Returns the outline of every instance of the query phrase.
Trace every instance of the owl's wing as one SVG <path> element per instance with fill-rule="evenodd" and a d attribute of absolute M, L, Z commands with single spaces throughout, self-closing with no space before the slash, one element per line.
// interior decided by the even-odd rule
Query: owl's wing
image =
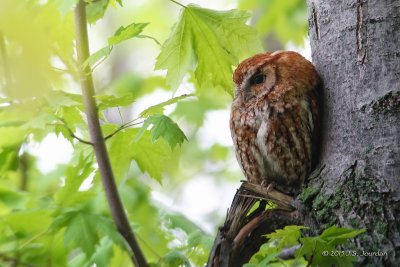
<path fill-rule="evenodd" d="M 316 101 L 313 95 L 297 98 L 297 101 L 292 101 L 290 108 L 285 106 L 271 106 L 268 113 L 263 116 L 261 125 L 257 133 L 257 145 L 263 157 L 263 161 L 266 179 L 269 181 L 275 181 L 276 183 L 284 186 L 286 183 L 286 188 L 297 188 L 304 180 L 311 170 L 313 139 L 318 115 Z"/>

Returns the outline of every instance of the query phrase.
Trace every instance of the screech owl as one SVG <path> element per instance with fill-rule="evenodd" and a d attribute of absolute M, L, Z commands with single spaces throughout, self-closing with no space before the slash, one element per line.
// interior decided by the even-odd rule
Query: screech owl
<path fill-rule="evenodd" d="M 316 159 L 317 137 L 319 129 L 319 112 L 317 96 L 320 79 L 313 65 L 298 53 L 289 51 L 275 51 L 256 55 L 241 62 L 233 74 L 233 78 L 235 85 L 235 95 L 231 107 L 230 128 L 237 159 L 248 181 L 259 184 L 267 185 L 271 184 L 277 189 L 287 194 L 295 195 L 300 192 L 303 181 L 307 178 Z"/>

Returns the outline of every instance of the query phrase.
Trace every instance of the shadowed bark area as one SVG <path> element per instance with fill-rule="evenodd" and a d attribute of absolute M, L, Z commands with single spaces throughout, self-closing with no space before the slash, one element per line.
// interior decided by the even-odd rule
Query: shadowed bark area
<path fill-rule="evenodd" d="M 309 182 L 301 197 L 322 229 L 334 224 L 360 229 L 367 228 L 367 232 L 356 239 L 352 246 L 346 249 L 356 250 L 359 254 L 365 252 L 386 252 L 387 256 L 358 257 L 358 264 L 365 266 L 396 266 L 400 261 L 400 223 L 396 218 L 400 211 L 400 153 L 399 149 L 400 141 L 400 66 L 400 1 L 391 0 L 385 1 L 358 0 L 341 2 L 308 0 L 309 30 L 313 62 L 323 81 L 324 87 L 322 98 L 323 114 L 322 120 L 323 124 L 321 162 L 325 167 L 319 176 Z"/>
<path fill-rule="evenodd" d="M 294 207 L 295 203 L 292 198 L 273 189 L 269 190 L 261 185 L 252 184 L 248 182 L 243 182 L 236 194 L 228 211 L 224 225 L 220 227 L 210 254 L 207 266 L 212 267 L 237 267 L 241 266 L 249 261 L 252 255 L 258 251 L 261 245 L 268 240 L 263 236 L 276 230 L 280 229 L 287 225 L 301 225 L 306 221 L 300 212 Z M 275 207 L 268 206 L 269 201 L 275 203 Z"/>

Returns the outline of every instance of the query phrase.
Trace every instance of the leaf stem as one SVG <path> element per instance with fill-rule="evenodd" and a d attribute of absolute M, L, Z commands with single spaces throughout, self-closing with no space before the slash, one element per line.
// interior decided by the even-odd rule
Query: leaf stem
<path fill-rule="evenodd" d="M 90 66 L 86 66 L 84 69 L 80 69 L 79 73 L 84 105 L 88 123 L 89 131 L 102 182 L 112 216 L 118 230 L 124 238 L 132 251 L 132 262 L 139 267 L 147 267 L 148 265 L 143 253 L 131 228 L 123 207 L 116 185 L 110 161 L 103 136 L 100 126 L 97 106 L 94 97 L 95 93 Z M 76 36 L 76 46 L 79 66 L 81 66 L 89 56 L 89 46 L 87 29 L 86 6 L 84 1 L 80 0 L 77 5 L 74 12 Z"/>
<path fill-rule="evenodd" d="M 174 3 L 184 8 L 188 8 L 186 6 L 174 0 L 169 0 L 169 1 Z"/>
<path fill-rule="evenodd" d="M 133 122 L 140 118 L 138 118 L 134 120 L 121 125 L 120 127 L 110 134 L 105 137 L 104 140 L 107 140 L 112 137 L 116 134 L 122 130 L 123 130 L 132 126 L 138 125 L 144 122 L 142 121 L 135 123 Z"/>
<path fill-rule="evenodd" d="M 2 32 L 0 32 L 0 41 L 1 57 L 3 61 L 3 65 L 5 78 L 6 86 L 11 86 L 11 74 L 8 63 L 7 53 L 5 40 L 4 36 Z"/>

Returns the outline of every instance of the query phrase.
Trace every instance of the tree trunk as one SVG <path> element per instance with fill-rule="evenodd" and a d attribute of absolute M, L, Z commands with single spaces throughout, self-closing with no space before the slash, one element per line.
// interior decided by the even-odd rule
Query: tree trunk
<path fill-rule="evenodd" d="M 356 250 L 359 254 L 373 252 L 382 252 L 377 256 L 362 256 L 357 259 L 361 266 L 397 266 L 400 262 L 400 222 L 397 218 L 400 213 L 400 135 L 399 131 L 400 121 L 400 0 L 348 0 L 344 1 L 308 0 L 309 30 L 313 61 L 324 83 L 321 98 L 323 116 L 322 121 L 322 149 L 319 162 L 325 167 L 317 178 L 309 182 L 303 194 L 303 201 L 311 210 L 322 229 L 333 224 L 356 228 L 366 228 L 368 232 L 358 237 L 349 249 Z"/>

